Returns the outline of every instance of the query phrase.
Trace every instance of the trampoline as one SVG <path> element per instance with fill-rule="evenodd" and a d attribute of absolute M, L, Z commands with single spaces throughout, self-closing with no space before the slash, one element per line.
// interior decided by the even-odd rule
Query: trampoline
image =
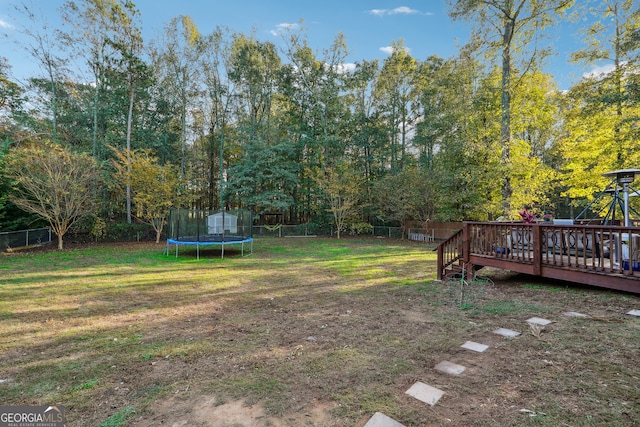
<path fill-rule="evenodd" d="M 248 244 L 251 254 L 253 249 L 252 226 L 252 215 L 250 211 L 244 210 L 232 210 L 216 212 L 205 210 L 172 209 L 169 216 L 168 233 L 166 251 L 169 255 L 169 245 L 175 245 L 175 257 L 178 258 L 180 246 L 196 247 L 197 259 L 200 259 L 200 247 L 221 246 L 221 258 L 224 258 L 224 249 L 226 245 L 241 245 L 241 256 L 245 256 L 245 244 Z"/>

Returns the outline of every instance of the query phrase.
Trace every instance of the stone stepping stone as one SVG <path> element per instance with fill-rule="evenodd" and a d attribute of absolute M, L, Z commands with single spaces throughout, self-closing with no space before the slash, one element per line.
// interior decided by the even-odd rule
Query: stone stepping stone
<path fill-rule="evenodd" d="M 571 311 L 567 312 L 564 312 L 563 315 L 567 317 L 574 317 L 583 318 L 590 317 L 587 315 L 582 313 Z"/>
<path fill-rule="evenodd" d="M 435 369 L 441 372 L 452 375 L 459 375 L 463 373 L 466 369 L 466 367 L 447 361 L 442 361 L 435 366 Z"/>
<path fill-rule="evenodd" d="M 634 316 L 640 316 L 640 310 L 634 309 L 635 310 L 631 310 L 628 312 L 626 314 Z"/>
<path fill-rule="evenodd" d="M 419 400 L 432 406 L 434 406 L 444 394 L 444 392 L 434 387 L 428 385 L 421 382 L 417 382 L 409 388 L 405 393 Z"/>
<path fill-rule="evenodd" d="M 552 323 L 552 321 L 545 319 L 537 317 L 533 317 L 529 319 L 528 318 L 527 323 L 531 324 L 542 325 L 540 326 L 545 326 L 551 323 Z"/>
<path fill-rule="evenodd" d="M 520 332 L 505 328 L 499 328 L 495 330 L 494 329 L 493 333 L 506 337 L 516 337 L 522 334 Z"/>
<path fill-rule="evenodd" d="M 461 347 L 469 350 L 479 352 L 483 352 L 489 348 L 489 346 L 487 345 L 482 344 L 470 341 L 466 341 Z"/>
<path fill-rule="evenodd" d="M 376 412 L 363 427 L 406 427 L 403 425 L 396 421 L 380 412 Z"/>

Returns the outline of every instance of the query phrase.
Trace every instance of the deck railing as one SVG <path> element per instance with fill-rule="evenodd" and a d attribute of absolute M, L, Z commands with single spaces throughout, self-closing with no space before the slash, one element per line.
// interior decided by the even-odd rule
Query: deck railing
<path fill-rule="evenodd" d="M 640 228 L 602 225 L 562 225 L 544 222 L 532 224 L 517 222 L 465 222 L 462 229 L 438 247 L 439 279 L 443 276 L 447 268 L 458 261 L 472 265 L 487 265 L 537 275 L 560 278 L 567 280 L 595 283 L 599 280 L 585 279 L 584 273 L 614 276 L 621 278 L 640 280 Z M 640 289 L 640 283 L 633 283 Z"/>
<path fill-rule="evenodd" d="M 438 266 L 437 279 L 442 280 L 447 269 L 459 261 L 462 255 L 463 237 L 463 230 L 461 229 L 456 232 L 436 248 L 438 259 Z"/>

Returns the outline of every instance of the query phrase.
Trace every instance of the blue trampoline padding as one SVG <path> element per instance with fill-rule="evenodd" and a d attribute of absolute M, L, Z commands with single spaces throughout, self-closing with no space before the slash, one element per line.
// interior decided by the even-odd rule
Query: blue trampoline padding
<path fill-rule="evenodd" d="M 253 238 L 249 237 L 250 238 L 245 238 L 241 240 L 231 240 L 221 241 L 223 240 L 215 241 L 186 241 L 171 239 L 167 239 L 167 244 L 182 245 L 200 246 L 213 245 L 222 245 L 235 244 L 248 243 L 253 241 Z"/>

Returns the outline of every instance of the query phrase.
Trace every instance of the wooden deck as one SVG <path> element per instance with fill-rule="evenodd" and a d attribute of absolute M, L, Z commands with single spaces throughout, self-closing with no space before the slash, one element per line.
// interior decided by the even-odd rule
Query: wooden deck
<path fill-rule="evenodd" d="M 463 265 L 471 272 L 475 267 L 488 266 L 538 276 L 636 293 L 640 293 L 640 228 L 632 227 L 581 225 L 555 225 L 547 223 L 534 224 L 502 222 L 465 222 L 462 229 L 438 246 L 438 278 L 442 279 L 447 273 Z"/>

